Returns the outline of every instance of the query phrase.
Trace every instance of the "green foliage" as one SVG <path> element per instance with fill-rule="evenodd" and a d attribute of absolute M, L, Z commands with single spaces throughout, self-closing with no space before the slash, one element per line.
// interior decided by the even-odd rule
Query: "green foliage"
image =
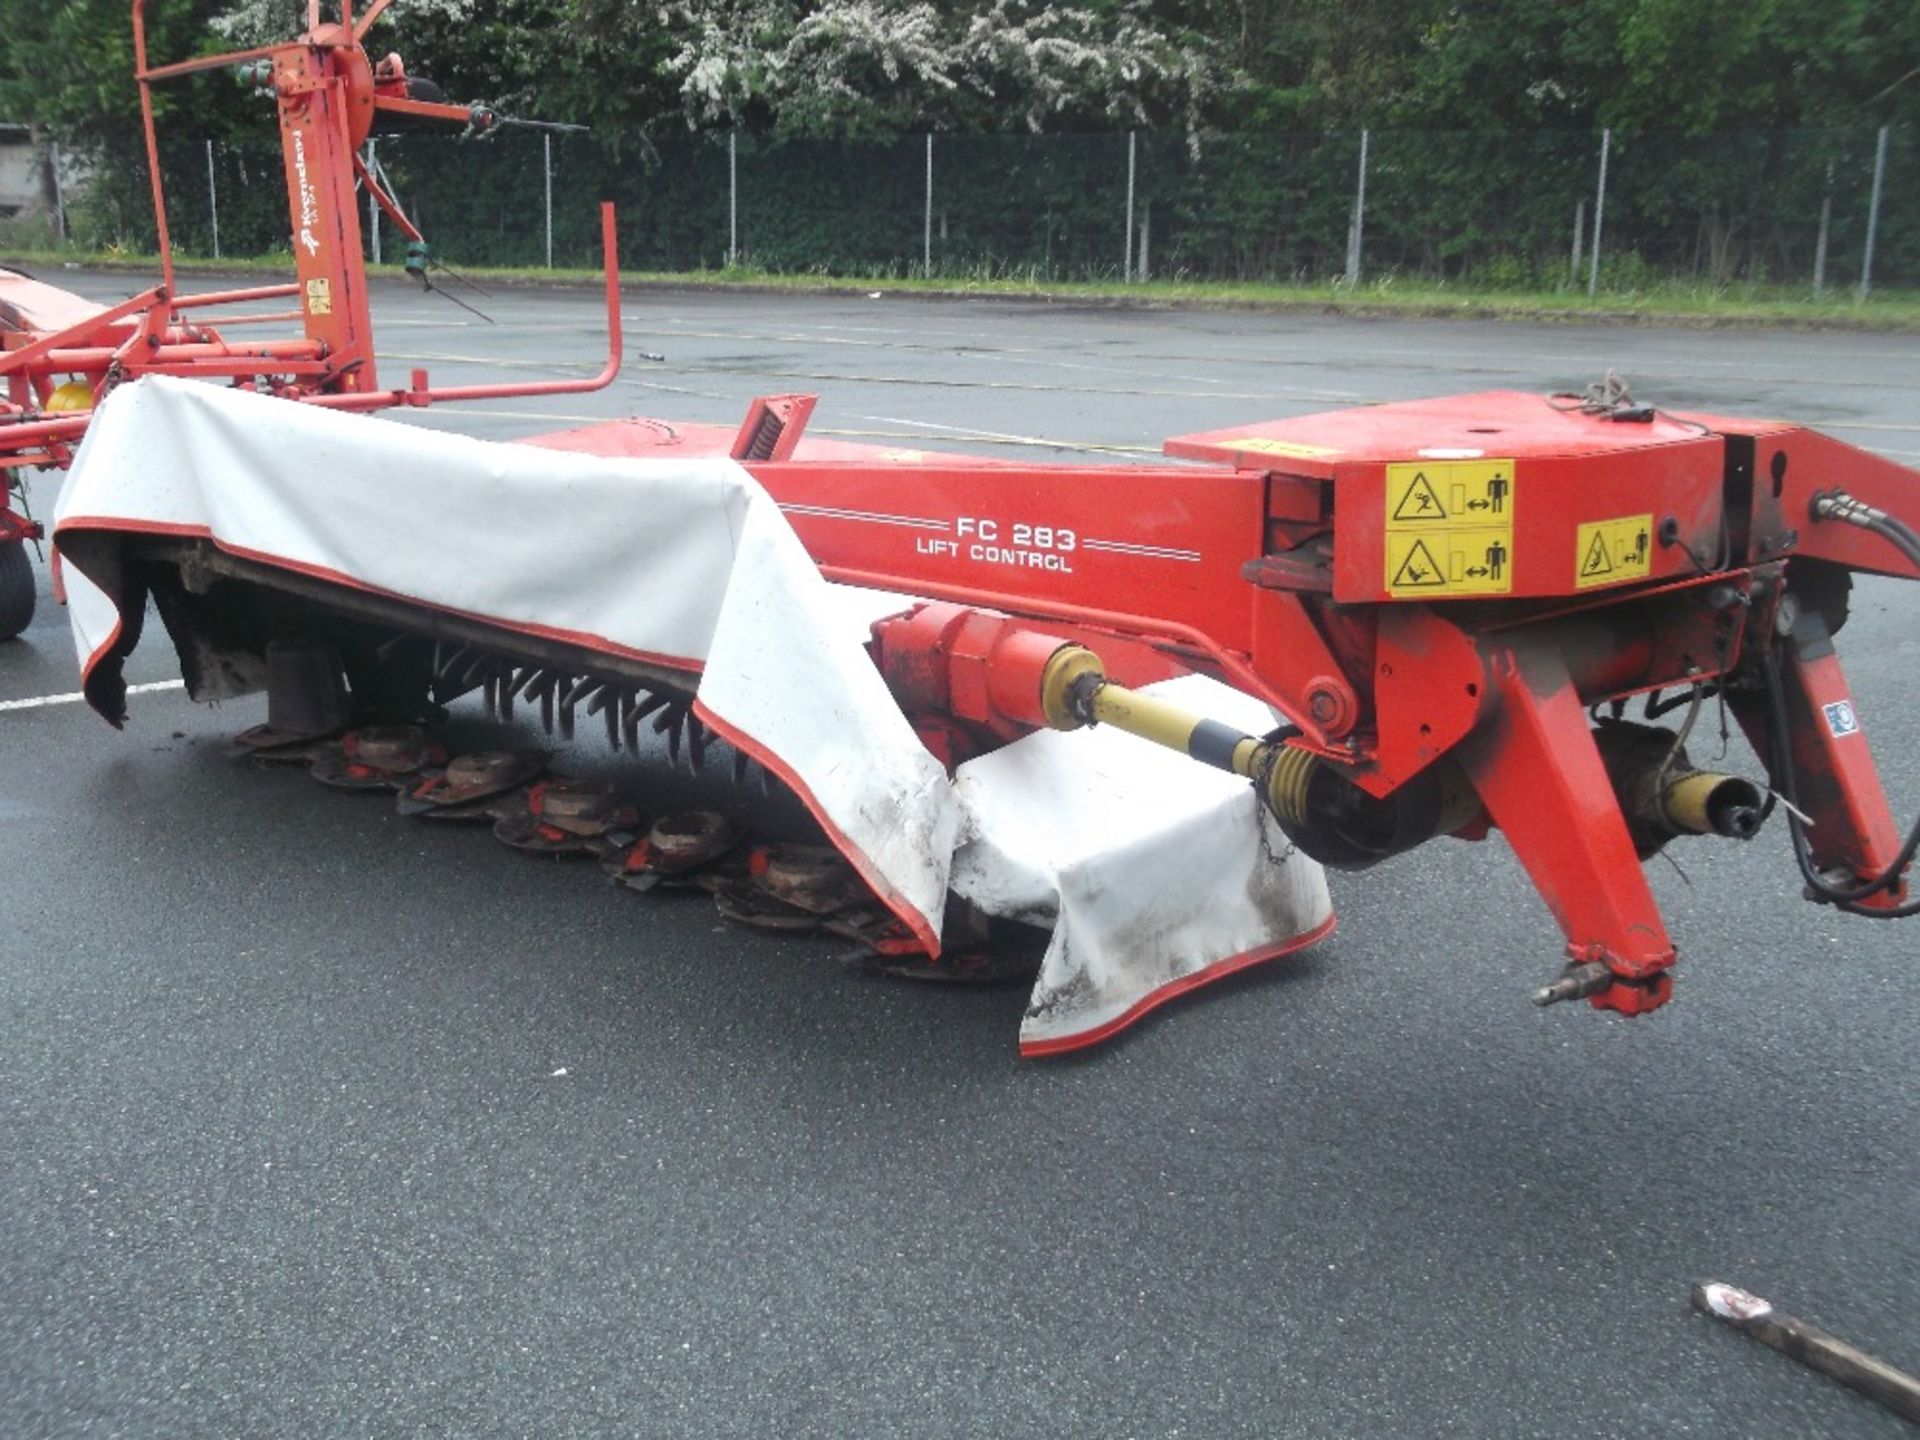
<path fill-rule="evenodd" d="M 1366 273 L 1499 288 L 1585 287 L 1570 255 L 1578 206 L 1590 233 L 1600 127 L 1613 128 L 1603 280 L 1629 290 L 1673 276 L 1711 287 L 1808 281 L 1823 201 L 1831 204 L 1829 283 L 1844 284 L 1858 266 L 1875 128 L 1895 125 L 1877 269 L 1885 280 L 1920 275 L 1920 7 L 1909 0 L 1612 0 L 1085 0 L 1084 8 L 981 0 L 398 0 L 367 41 L 375 55 L 394 48 L 458 99 L 486 99 L 510 114 L 587 123 L 592 135 L 556 137 L 556 255 L 590 263 L 596 242 L 593 200 L 617 199 L 627 253 L 648 267 L 717 268 L 727 261 L 727 130 L 739 127 L 740 255 L 770 272 L 920 273 L 924 232 L 924 133 L 935 131 L 934 273 L 1095 278 L 1116 273 L 1124 252 L 1125 131 L 1140 131 L 1136 200 L 1155 274 L 1322 283 L 1344 272 L 1360 126 L 1371 129 Z M 80 241 L 140 249 L 153 243 L 125 0 L 0 0 L 0 118 L 26 121 L 93 159 L 96 176 L 71 218 Z M 268 102 L 212 72 L 156 88 L 173 233 L 187 251 L 210 252 L 208 139 L 227 255 L 285 246 L 285 199 Z M 465 145 L 445 135 L 412 135 L 380 143 L 402 196 L 449 259 L 524 264 L 542 259 L 540 138 L 523 130 Z M 297 0 L 173 0 L 153 7 L 151 51 L 161 61 L 280 35 L 302 22 Z"/>

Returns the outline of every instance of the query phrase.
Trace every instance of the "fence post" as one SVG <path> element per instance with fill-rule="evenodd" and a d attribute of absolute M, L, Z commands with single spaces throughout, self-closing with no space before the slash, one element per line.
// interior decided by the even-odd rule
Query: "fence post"
<path fill-rule="evenodd" d="M 1830 160 L 1826 172 L 1826 186 L 1822 201 L 1817 239 L 1813 279 L 1813 292 L 1816 297 L 1824 295 L 1829 244 L 1834 166 Z"/>
<path fill-rule="evenodd" d="M 1349 230 L 1345 281 L 1350 287 L 1358 285 L 1361 281 L 1367 175 L 1370 139 L 1370 129 L 1362 128 L 1355 196 Z"/>
<path fill-rule="evenodd" d="M 1889 126 L 1882 125 L 1878 133 L 1869 213 L 1858 298 L 1863 303 L 1870 293 L 1872 269 L 1877 236 L 1877 229 L 1881 206 L 1889 133 Z"/>
<path fill-rule="evenodd" d="M 553 266 L 553 176 L 551 132 L 543 132 L 544 224 L 545 268 L 551 270 Z"/>
<path fill-rule="evenodd" d="M 925 160 L 925 196 L 923 226 L 923 277 L 931 279 L 931 246 L 933 203 L 933 137 L 930 131 L 926 137 Z"/>
<path fill-rule="evenodd" d="M 60 155 L 57 141 L 49 140 L 49 171 L 52 182 L 56 229 L 60 241 L 64 244 L 69 239 L 64 204 L 64 195 L 60 172 Z"/>
<path fill-rule="evenodd" d="M 1145 283 L 1150 279 L 1151 211 L 1151 203 L 1150 199 L 1142 204 L 1137 267 L 1137 277 L 1140 282 Z"/>
<path fill-rule="evenodd" d="M 1577 283 L 1582 258 L 1585 223 L 1585 200 L 1582 196 L 1577 202 L 1571 245 L 1570 280 Z"/>
<path fill-rule="evenodd" d="M 1596 295 L 1602 248 L 1602 239 L 1611 132 L 1609 128 L 1603 128 L 1603 134 L 1596 199 L 1588 291 L 1590 296 Z"/>
<path fill-rule="evenodd" d="M 736 265 L 738 252 L 737 235 L 737 130 L 729 132 L 729 239 L 727 262 L 729 268 Z"/>
<path fill-rule="evenodd" d="M 367 187 L 368 226 L 371 262 L 376 265 L 382 264 L 382 213 L 375 197 L 374 185 L 382 182 L 383 173 L 378 164 L 374 141 L 370 136 L 365 143 L 364 163 L 370 182 Z"/>
<path fill-rule="evenodd" d="M 211 237 L 213 258 L 217 259 L 221 258 L 214 153 L 214 141 L 207 139 L 205 145 Z"/>
<path fill-rule="evenodd" d="M 1126 196 L 1124 280 L 1130 283 L 1133 277 L 1133 240 L 1136 170 L 1136 152 L 1137 132 L 1130 130 L 1128 136 L 1128 162 Z"/>

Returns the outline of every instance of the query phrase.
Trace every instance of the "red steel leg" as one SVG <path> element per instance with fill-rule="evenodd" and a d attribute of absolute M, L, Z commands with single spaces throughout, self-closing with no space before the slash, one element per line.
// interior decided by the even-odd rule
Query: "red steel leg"
<path fill-rule="evenodd" d="M 1491 657 L 1498 713 L 1460 748 L 1460 759 L 1496 825 L 1502 830 L 1568 939 L 1568 953 L 1576 963 L 1601 962 L 1618 977 L 1644 981 L 1672 965 L 1675 953 L 1642 870 L 1579 697 L 1561 655 L 1541 643 L 1521 641 Z M 1594 1003 L 1627 1010 L 1646 1009 L 1665 998 L 1664 987 L 1657 998 L 1599 995 Z"/>
<path fill-rule="evenodd" d="M 1781 677 L 1799 808 L 1812 820 L 1805 833 L 1816 868 L 1857 881 L 1879 877 L 1895 862 L 1902 843 L 1827 627 L 1816 615 L 1802 614 L 1782 649 Z M 1730 699 L 1757 752 L 1765 756 L 1772 750 L 1764 695 L 1735 690 Z M 1904 883 L 1854 902 L 1864 908 L 1894 908 L 1906 899 Z"/>

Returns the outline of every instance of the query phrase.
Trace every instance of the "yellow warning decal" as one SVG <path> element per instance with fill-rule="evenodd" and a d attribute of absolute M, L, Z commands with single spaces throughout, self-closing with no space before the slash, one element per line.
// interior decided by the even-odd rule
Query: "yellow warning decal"
<path fill-rule="evenodd" d="M 1653 534 L 1653 518 L 1650 513 L 1581 524 L 1577 530 L 1575 550 L 1575 587 L 1581 589 L 1645 578 L 1650 574 Z"/>
<path fill-rule="evenodd" d="M 307 280 L 305 288 L 305 300 L 308 313 L 315 316 L 325 316 L 331 313 L 330 279 L 323 277 Z"/>
<path fill-rule="evenodd" d="M 1338 456 L 1341 452 L 1333 449 L 1265 437 L 1250 436 L 1228 439 L 1223 442 L 1228 448 L 1298 458 L 1326 458 Z"/>
<path fill-rule="evenodd" d="M 1511 593 L 1516 484 L 1514 462 L 1508 458 L 1469 461 L 1404 463 L 1386 465 L 1385 508 L 1385 590 L 1395 598 L 1422 599 Z"/>
<path fill-rule="evenodd" d="M 1396 597 L 1415 598 L 1505 594 L 1512 590 L 1511 534 L 1507 530 L 1487 527 L 1473 530 L 1444 530 L 1425 535 L 1409 532 L 1391 532 L 1386 538 L 1387 590 Z"/>

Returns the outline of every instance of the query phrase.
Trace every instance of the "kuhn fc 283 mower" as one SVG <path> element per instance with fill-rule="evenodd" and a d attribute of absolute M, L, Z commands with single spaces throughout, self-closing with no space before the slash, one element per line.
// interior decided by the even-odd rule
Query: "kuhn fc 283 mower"
<path fill-rule="evenodd" d="M 1172 438 L 1158 466 L 1037 465 L 837 444 L 806 435 L 813 396 L 758 398 L 738 431 L 633 419 L 493 446 L 332 412 L 580 386 L 380 389 L 375 374 L 353 184 L 375 186 L 354 148 L 385 111 L 473 120 L 473 111 L 409 97 L 398 60 L 371 64 L 360 43 L 379 7 L 260 52 L 187 63 L 263 62 L 280 111 L 298 279 L 260 291 L 294 300 L 298 338 L 242 345 L 195 317 L 216 301 L 160 287 L 105 311 L 33 290 L 0 367 L 10 386 L 0 446 L 10 463 L 73 465 L 54 528 L 90 702 L 116 725 L 126 713 L 120 667 L 153 600 L 198 700 L 268 689 L 276 743 L 326 745 L 328 775 L 395 780 L 414 809 L 505 805 L 503 838 L 591 839 L 617 875 L 680 875 L 728 850 L 726 825 L 649 825 L 614 796 L 538 786 L 538 758 L 427 762 L 431 738 L 394 736 L 469 691 L 504 711 L 517 700 L 560 730 L 593 716 L 617 747 L 656 732 L 698 760 L 717 742 L 787 783 L 810 807 L 853 881 L 813 857 L 756 849 L 714 886 L 761 920 L 810 915 L 928 972 L 1005 921 L 1051 928 L 1021 1046 L 1035 1055 L 1096 1041 L 1172 994 L 1324 935 L 1332 921 L 1320 865 L 1360 870 L 1435 838 L 1505 836 L 1565 933 L 1566 964 L 1535 996 L 1637 1015 L 1669 1000 L 1676 954 L 1641 864 L 1680 835 L 1749 839 L 1776 810 L 1811 898 L 1867 919 L 1906 916 L 1917 832 L 1895 827 L 1835 650 L 1854 570 L 1920 579 L 1920 475 L 1793 424 L 1656 410 L 1607 383 L 1582 396 L 1494 393 L 1357 409 Z M 1687 746 L 1706 702 L 1728 706 L 1765 767 L 1755 779 L 1697 769 Z M 142 88 L 186 66 L 145 66 Z"/>

